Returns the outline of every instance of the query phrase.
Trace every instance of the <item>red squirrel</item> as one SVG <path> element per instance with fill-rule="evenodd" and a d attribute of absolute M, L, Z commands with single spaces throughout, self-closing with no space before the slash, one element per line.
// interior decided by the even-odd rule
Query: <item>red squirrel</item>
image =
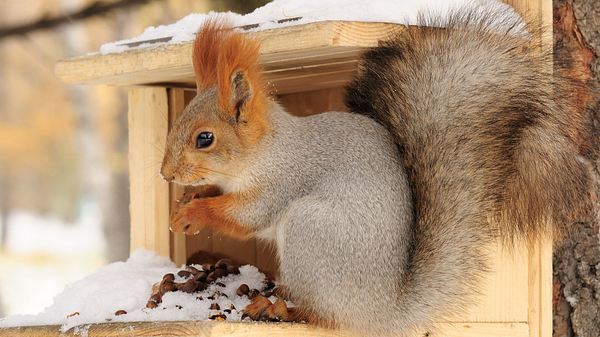
<path fill-rule="evenodd" d="M 305 117 L 290 116 L 266 91 L 259 63 L 260 43 L 214 19 L 201 26 L 193 46 L 193 64 L 197 80 L 197 94 L 169 132 L 161 174 L 169 181 L 185 185 L 218 185 L 223 195 L 194 199 L 172 214 L 171 230 L 193 234 L 206 227 L 241 238 L 256 237 L 276 243 L 282 282 L 309 323 L 347 329 L 363 334 L 405 336 L 467 306 L 473 299 L 481 276 L 487 271 L 487 246 L 499 238 L 509 241 L 541 239 L 574 219 L 576 210 L 588 204 L 590 180 L 586 165 L 579 157 L 567 129 L 583 127 L 571 124 L 556 93 L 563 81 L 550 70 L 523 25 L 496 26 L 496 18 L 469 12 L 452 16 L 446 28 L 412 27 L 362 55 L 357 74 L 347 89 L 346 101 L 351 113 L 331 112 Z M 421 23 L 436 26 L 434 18 Z"/>

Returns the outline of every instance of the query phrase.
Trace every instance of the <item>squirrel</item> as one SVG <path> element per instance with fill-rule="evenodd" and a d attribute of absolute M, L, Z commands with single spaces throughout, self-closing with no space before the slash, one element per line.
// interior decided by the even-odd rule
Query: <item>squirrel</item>
<path fill-rule="evenodd" d="M 364 53 L 345 97 L 349 112 L 328 112 L 305 117 L 290 116 L 268 93 L 258 60 L 260 44 L 216 18 L 201 26 L 194 42 L 192 59 L 198 92 L 168 133 L 161 174 L 166 180 L 184 185 L 212 185 L 222 190 L 220 195 L 194 199 L 172 213 L 170 230 L 193 234 L 206 227 L 240 238 L 256 237 L 276 243 L 281 279 L 307 322 L 367 334 L 406 336 L 468 305 L 477 291 L 478 282 L 487 270 L 487 246 L 499 238 L 509 246 L 517 240 L 534 241 L 562 232 L 589 202 L 590 178 L 587 167 L 569 134 L 586 126 L 572 123 L 560 95 L 565 82 L 548 67 L 547 59 L 526 25 L 497 25 L 491 16 L 468 11 L 452 14 L 441 29 L 437 19 L 421 19 L 421 25 L 408 28 Z"/>

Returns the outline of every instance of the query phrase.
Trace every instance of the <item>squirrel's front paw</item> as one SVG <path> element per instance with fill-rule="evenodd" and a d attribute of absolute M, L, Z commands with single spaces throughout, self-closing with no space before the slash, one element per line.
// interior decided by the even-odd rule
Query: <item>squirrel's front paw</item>
<path fill-rule="evenodd" d="M 199 200 L 195 199 L 182 206 L 171 215 L 170 224 L 170 230 L 173 232 L 182 232 L 188 235 L 197 235 L 203 227 L 201 222 L 203 219 L 203 208 Z"/>

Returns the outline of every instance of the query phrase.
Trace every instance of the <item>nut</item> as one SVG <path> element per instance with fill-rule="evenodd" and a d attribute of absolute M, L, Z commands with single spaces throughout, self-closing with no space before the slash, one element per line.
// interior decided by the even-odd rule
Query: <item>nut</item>
<path fill-rule="evenodd" d="M 186 267 L 187 271 L 188 271 L 193 275 L 195 275 L 199 273 L 201 271 L 196 268 L 192 266 L 188 266 Z"/>
<path fill-rule="evenodd" d="M 222 269 L 216 269 L 208 275 L 206 279 L 207 282 L 210 283 L 214 282 L 216 280 L 221 277 L 227 276 L 228 274 L 226 270 Z"/>
<path fill-rule="evenodd" d="M 225 314 L 219 313 L 220 314 L 211 315 L 210 314 L 209 319 L 213 320 L 222 321 L 226 320 L 226 318 L 227 318 Z"/>
<path fill-rule="evenodd" d="M 157 303 L 161 303 L 162 301 L 162 295 L 160 293 L 156 293 L 151 295 L 150 300 L 153 301 Z"/>
<path fill-rule="evenodd" d="M 198 291 L 202 291 L 206 289 L 208 286 L 209 285 L 203 282 L 199 281 L 197 283 L 196 281 L 197 286 L 196 290 Z"/>
<path fill-rule="evenodd" d="M 167 273 L 169 274 L 165 274 L 162 279 L 163 282 L 174 282 L 175 278 L 175 275 L 171 273 Z"/>
<path fill-rule="evenodd" d="M 240 273 L 239 268 L 240 267 L 236 266 L 229 265 L 227 268 L 228 273 L 236 275 Z"/>
<path fill-rule="evenodd" d="M 176 290 L 176 287 L 174 283 L 172 282 L 163 282 L 160 286 L 160 293 L 163 294 L 168 293 L 166 292 L 171 292 Z"/>
<path fill-rule="evenodd" d="M 241 284 L 236 291 L 236 293 L 239 297 L 240 296 L 248 295 L 248 294 L 250 290 L 247 284 Z"/>
<path fill-rule="evenodd" d="M 186 270 L 181 270 L 179 271 L 178 271 L 177 275 L 183 278 L 187 278 L 193 274 L 190 271 Z"/>
<path fill-rule="evenodd" d="M 127 314 L 127 311 L 120 309 L 122 310 L 117 310 L 115 313 L 116 316 Z"/>
<path fill-rule="evenodd" d="M 231 260 L 226 258 L 223 258 L 216 262 L 214 266 L 215 269 L 225 269 L 225 271 L 228 267 L 229 266 L 233 264 Z"/>
<path fill-rule="evenodd" d="M 260 295 L 260 293 L 257 289 L 253 289 L 248 293 L 248 297 L 251 299 L 255 298 L 256 296 Z"/>
<path fill-rule="evenodd" d="M 194 278 L 198 281 L 206 281 L 207 278 L 209 273 L 205 272 L 201 272 L 194 276 Z"/>
<path fill-rule="evenodd" d="M 182 288 L 183 291 L 187 293 L 192 293 L 197 290 L 198 284 L 193 278 L 185 282 L 184 286 Z"/>
<path fill-rule="evenodd" d="M 214 270 L 214 265 L 207 263 L 203 264 L 202 265 L 202 269 L 205 271 L 210 272 Z"/>

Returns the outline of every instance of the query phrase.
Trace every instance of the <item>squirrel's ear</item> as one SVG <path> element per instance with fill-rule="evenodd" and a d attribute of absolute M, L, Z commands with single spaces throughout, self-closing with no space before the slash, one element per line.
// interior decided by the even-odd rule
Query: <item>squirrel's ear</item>
<path fill-rule="evenodd" d="M 247 103 L 251 100 L 253 94 L 253 90 L 251 85 L 248 79 L 246 72 L 241 70 L 235 70 L 231 76 L 230 81 L 231 94 L 230 95 L 230 101 L 234 109 L 235 118 L 236 122 L 245 122 L 247 117 L 245 111 L 247 107 Z"/>

